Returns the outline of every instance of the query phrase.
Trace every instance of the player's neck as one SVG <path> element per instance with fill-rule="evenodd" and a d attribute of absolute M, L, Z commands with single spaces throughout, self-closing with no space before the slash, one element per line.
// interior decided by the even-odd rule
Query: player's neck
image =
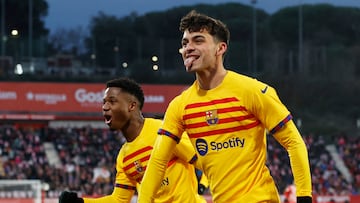
<path fill-rule="evenodd" d="M 215 88 L 221 84 L 227 73 L 226 69 L 224 69 L 223 67 L 212 71 L 207 71 L 197 72 L 196 74 L 196 78 L 198 82 L 200 88 L 204 90 L 209 90 Z"/>
<path fill-rule="evenodd" d="M 133 119 L 129 122 L 127 127 L 125 131 L 123 131 L 123 134 L 127 141 L 127 142 L 131 142 L 135 140 L 140 134 L 144 125 L 145 119 L 142 115 L 140 115 Z"/>

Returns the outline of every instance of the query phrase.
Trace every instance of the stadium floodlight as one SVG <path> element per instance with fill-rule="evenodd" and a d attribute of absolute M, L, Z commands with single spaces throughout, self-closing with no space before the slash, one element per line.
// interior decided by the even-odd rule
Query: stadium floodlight
<path fill-rule="evenodd" d="M 159 67 L 158 65 L 153 65 L 153 70 L 156 71 L 160 68 Z"/>
<path fill-rule="evenodd" d="M 11 36 L 15 37 L 19 35 L 19 33 L 17 29 L 13 29 L 12 31 L 11 29 Z"/>
<path fill-rule="evenodd" d="M 155 54 L 153 57 L 152 55 L 152 60 L 153 62 L 157 62 L 158 60 L 158 58 Z"/>
<path fill-rule="evenodd" d="M 23 69 L 21 64 L 17 64 L 15 67 L 14 73 L 17 75 L 22 75 L 23 73 Z"/>

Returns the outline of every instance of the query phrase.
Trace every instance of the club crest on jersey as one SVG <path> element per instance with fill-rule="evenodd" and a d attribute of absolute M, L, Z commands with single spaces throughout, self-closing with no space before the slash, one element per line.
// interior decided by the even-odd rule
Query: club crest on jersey
<path fill-rule="evenodd" d="M 137 172 L 141 173 L 144 172 L 144 168 L 141 163 L 140 160 L 135 160 L 137 161 L 134 161 L 135 168 Z"/>
<path fill-rule="evenodd" d="M 213 125 L 217 124 L 219 119 L 218 118 L 217 111 L 216 109 L 214 110 L 210 110 L 205 112 L 206 116 L 206 118 L 205 118 L 208 125 Z"/>

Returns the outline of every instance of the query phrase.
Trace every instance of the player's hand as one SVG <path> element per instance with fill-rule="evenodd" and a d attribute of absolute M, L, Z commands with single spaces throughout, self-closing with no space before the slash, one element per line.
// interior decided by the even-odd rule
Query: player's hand
<path fill-rule="evenodd" d="M 64 191 L 60 194 L 59 199 L 59 203 L 84 203 L 84 201 L 81 197 L 80 199 L 75 192 Z"/>
<path fill-rule="evenodd" d="M 306 196 L 299 196 L 301 197 L 297 197 L 297 203 L 312 203 L 312 197 Z"/>

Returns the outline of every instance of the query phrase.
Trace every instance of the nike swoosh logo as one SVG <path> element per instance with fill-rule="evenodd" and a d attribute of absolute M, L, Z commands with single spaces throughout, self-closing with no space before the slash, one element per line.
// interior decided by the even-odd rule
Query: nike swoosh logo
<path fill-rule="evenodd" d="M 265 94 L 268 88 L 268 86 L 267 86 L 263 89 L 261 89 L 261 91 L 264 95 Z"/>

